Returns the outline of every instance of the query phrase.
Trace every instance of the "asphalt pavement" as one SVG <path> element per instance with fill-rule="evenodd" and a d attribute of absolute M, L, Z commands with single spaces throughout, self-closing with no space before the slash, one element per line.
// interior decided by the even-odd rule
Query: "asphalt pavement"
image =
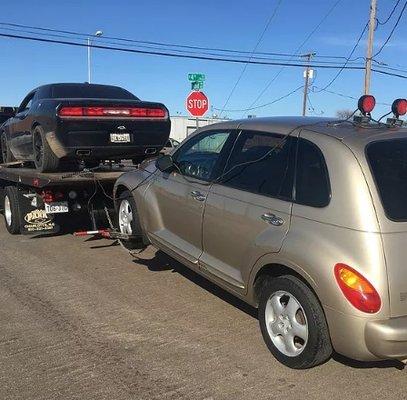
<path fill-rule="evenodd" d="M 365 364 L 351 361 L 335 355 L 330 361 L 314 369 L 303 371 L 290 370 L 277 362 L 268 351 L 262 340 L 255 311 L 184 267 L 174 260 L 150 247 L 133 259 L 119 247 L 106 240 L 88 240 L 67 235 L 55 237 L 33 238 L 8 235 L 1 223 L 0 230 L 0 399 L 48 400 L 55 399 L 108 400 L 135 399 L 186 399 L 191 400 L 246 399 L 407 399 L 407 369 L 403 370 L 397 363 L 387 362 Z"/>

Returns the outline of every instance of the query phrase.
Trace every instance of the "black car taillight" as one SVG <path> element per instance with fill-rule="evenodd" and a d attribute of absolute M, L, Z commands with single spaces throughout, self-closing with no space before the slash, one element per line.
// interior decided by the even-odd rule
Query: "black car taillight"
<path fill-rule="evenodd" d="M 62 118 L 89 117 L 109 117 L 130 118 L 153 119 L 165 119 L 167 116 L 167 112 L 165 109 L 157 107 L 153 108 L 149 107 L 80 107 L 62 106 L 58 112 L 58 116 Z"/>

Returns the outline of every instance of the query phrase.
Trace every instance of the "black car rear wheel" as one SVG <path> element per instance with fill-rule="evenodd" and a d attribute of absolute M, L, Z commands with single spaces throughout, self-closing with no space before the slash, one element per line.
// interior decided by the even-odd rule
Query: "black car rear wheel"
<path fill-rule="evenodd" d="M 15 160 L 10 150 L 5 132 L 2 132 L 1 135 L 0 139 L 1 145 L 1 163 L 7 163 L 15 161 Z"/>
<path fill-rule="evenodd" d="M 41 126 L 35 126 L 33 133 L 33 153 L 35 166 L 38 171 L 43 172 L 52 172 L 58 170 L 60 160 L 56 157 L 49 145 L 45 137 L 45 134 Z"/>

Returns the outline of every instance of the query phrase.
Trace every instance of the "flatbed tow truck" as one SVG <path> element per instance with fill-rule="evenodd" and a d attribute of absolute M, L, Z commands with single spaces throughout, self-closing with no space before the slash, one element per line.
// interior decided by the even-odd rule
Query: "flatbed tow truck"
<path fill-rule="evenodd" d="M 14 162 L 6 164 L 0 164 L 0 190 L 1 208 L 4 215 L 6 228 L 10 234 L 41 235 L 54 235 L 61 232 L 72 233 L 78 236 L 93 235 L 113 239 L 130 239 L 122 234 L 116 231 L 114 226 L 115 214 L 113 199 L 113 186 L 118 177 L 124 173 L 135 169 L 135 166 L 126 166 L 122 164 L 112 164 L 102 165 L 96 168 L 70 172 L 40 173 L 20 162 Z"/>

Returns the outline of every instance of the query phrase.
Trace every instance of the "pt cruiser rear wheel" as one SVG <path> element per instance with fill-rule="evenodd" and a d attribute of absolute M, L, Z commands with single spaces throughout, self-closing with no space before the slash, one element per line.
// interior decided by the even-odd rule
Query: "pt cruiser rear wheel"
<path fill-rule="evenodd" d="M 326 361 L 332 355 L 332 348 L 328 328 L 322 308 L 314 293 L 299 279 L 290 275 L 286 275 L 276 278 L 269 278 L 263 283 L 260 295 L 259 310 L 259 319 L 262 335 L 271 353 L 282 363 L 290 368 L 301 369 L 310 368 Z"/>

